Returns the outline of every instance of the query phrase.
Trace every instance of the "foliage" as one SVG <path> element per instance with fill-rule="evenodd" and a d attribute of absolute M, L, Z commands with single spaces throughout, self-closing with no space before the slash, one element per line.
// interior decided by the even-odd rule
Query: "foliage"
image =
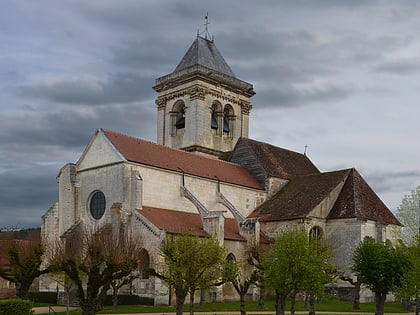
<path fill-rule="evenodd" d="M 24 300 L 19 300 L 14 299 L 10 300 L 0 300 L 0 315 L 29 315 L 33 314 L 32 308 L 32 304 L 30 301 Z"/>
<path fill-rule="evenodd" d="M 329 248 L 319 240 L 315 239 L 310 239 L 307 231 L 296 226 L 292 226 L 283 230 L 279 235 L 268 254 L 264 255 L 262 263 L 265 275 L 264 280 L 267 287 L 275 290 L 279 299 L 276 311 L 277 314 L 283 314 L 285 310 L 285 301 L 287 296 L 290 296 L 292 302 L 291 309 L 292 315 L 294 311 L 294 304 L 296 296 L 299 292 L 306 292 L 313 295 L 318 295 L 322 293 L 324 289 L 324 284 L 331 280 L 330 273 L 332 266 L 329 262 L 330 256 Z"/>
<path fill-rule="evenodd" d="M 396 293 L 399 297 L 405 300 L 409 300 L 414 299 L 418 301 L 420 293 L 420 236 L 417 236 L 415 243 L 405 249 L 411 268 L 408 269 L 404 274 L 401 281 L 401 286 L 397 288 Z M 418 314 L 419 310 L 417 304 L 416 309 L 416 314 Z"/>
<path fill-rule="evenodd" d="M 388 243 L 377 242 L 371 238 L 366 238 L 356 249 L 353 261 L 353 269 L 359 280 L 375 293 L 376 311 L 377 315 L 383 314 L 383 308 L 386 297 L 386 295 L 394 289 L 401 287 L 404 273 L 410 268 L 410 264 L 407 255 L 400 247 L 394 248 Z"/>
<path fill-rule="evenodd" d="M 5 279 L 14 283 L 16 287 L 16 296 L 22 299 L 28 299 L 28 292 L 31 285 L 36 278 L 50 271 L 47 269 L 41 269 L 42 257 L 44 253 L 44 246 L 38 242 L 15 240 L 9 242 L 9 246 L 7 253 L 10 262 L 8 266 L 0 268 L 0 276 Z"/>
<path fill-rule="evenodd" d="M 221 279 L 226 256 L 225 251 L 219 244 L 216 238 L 203 238 L 185 233 L 178 235 L 168 234 L 166 240 L 161 247 L 161 252 L 164 258 L 164 266 L 154 273 L 165 282 L 170 287 L 174 288 L 176 297 L 176 308 L 177 314 L 182 314 L 182 308 L 187 294 L 190 294 L 190 313 L 193 313 L 194 294 L 197 289 L 206 289 L 215 285 L 217 280 Z"/>
<path fill-rule="evenodd" d="M 240 299 L 240 311 L 241 315 L 246 315 L 245 301 L 245 297 L 251 285 L 256 285 L 260 277 L 260 270 L 253 264 L 248 263 L 252 258 L 250 252 L 250 257 L 245 261 L 237 261 L 233 259 L 227 259 L 223 272 L 223 282 L 228 282 L 232 284 L 236 291 L 239 295 Z"/>
<path fill-rule="evenodd" d="M 94 314 L 102 308 L 103 301 L 113 281 L 126 277 L 139 268 L 139 264 L 142 259 L 143 251 L 139 240 L 134 238 L 129 235 L 118 235 L 110 229 L 103 229 L 103 230 L 75 234 L 64 241 L 50 246 L 51 250 L 48 254 L 48 264 L 53 271 L 59 271 L 64 272 L 69 279 L 74 283 L 77 289 L 79 302 L 84 315 L 90 315 Z"/>
<path fill-rule="evenodd" d="M 416 239 L 420 232 L 420 186 L 419 186 L 409 194 L 404 196 L 400 205 L 397 209 L 397 217 L 403 225 L 402 234 L 402 238 L 405 244 L 411 244 L 415 243 Z"/>

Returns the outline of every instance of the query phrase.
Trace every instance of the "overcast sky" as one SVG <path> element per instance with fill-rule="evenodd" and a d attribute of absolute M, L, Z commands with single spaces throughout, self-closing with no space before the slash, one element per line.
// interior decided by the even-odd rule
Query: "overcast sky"
<path fill-rule="evenodd" d="M 56 177 L 60 168 L 66 163 L 75 163 L 97 128 L 105 128 L 156 142 L 156 95 L 152 88 L 155 78 L 171 73 L 194 40 L 198 30 L 204 31 L 204 15 L 209 14 L 209 33 L 214 36 L 216 45 L 238 78 L 253 84 L 257 94 L 252 98 L 250 137 L 302 153 L 307 145 L 307 154 L 322 172 L 355 167 L 390 209 L 395 212 L 403 197 L 420 184 L 420 103 L 420 1 L 352 0 L 227 1 L 167 0 L 78 0 L 70 1 L 40 0 L 34 1 L 2 0 L 0 14 L 0 228 L 23 228 L 40 226 L 41 215 L 58 199 Z"/>

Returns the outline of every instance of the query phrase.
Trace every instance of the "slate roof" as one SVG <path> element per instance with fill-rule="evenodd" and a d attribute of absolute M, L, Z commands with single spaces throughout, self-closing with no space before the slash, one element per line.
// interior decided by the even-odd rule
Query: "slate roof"
<path fill-rule="evenodd" d="M 398 220 L 355 169 L 351 169 L 344 186 L 338 198 L 329 214 L 328 219 L 336 219 L 351 218 L 355 217 L 361 219 L 373 220 L 381 223 L 388 224 L 402 225 Z"/>
<path fill-rule="evenodd" d="M 155 225 L 156 227 L 169 233 L 176 234 L 184 233 L 187 231 L 192 231 L 195 235 L 202 236 L 209 236 L 203 229 L 201 218 L 199 214 L 179 211 L 158 208 L 143 206 L 143 208 L 137 211 Z M 225 240 L 246 241 L 239 233 L 239 230 L 236 221 L 231 218 L 224 218 L 224 236 Z"/>
<path fill-rule="evenodd" d="M 224 182 L 261 190 L 262 188 L 250 174 L 243 168 L 239 165 L 215 159 L 209 158 L 180 150 L 174 149 L 133 137 L 128 136 L 108 130 L 103 130 L 104 133 L 111 142 L 127 161 L 133 162 L 169 170 L 179 172 L 183 171 L 186 174 L 207 178 L 213 180 L 217 179 Z"/>
<path fill-rule="evenodd" d="M 284 179 L 290 179 L 301 176 L 320 173 L 317 168 L 306 155 L 278 147 L 274 146 L 270 144 L 246 138 L 240 138 L 236 145 L 230 160 L 235 163 L 241 164 L 241 156 L 235 156 L 235 150 L 244 150 L 249 151 L 245 154 L 251 154 L 255 157 L 256 163 L 263 168 L 268 176 L 276 177 Z"/>
<path fill-rule="evenodd" d="M 236 78 L 235 74 L 233 72 L 223 57 L 215 46 L 214 42 L 199 36 L 198 35 L 174 71 L 174 73 L 190 67 L 197 65 L 201 65 L 205 67 L 219 72 L 226 75 Z"/>
<path fill-rule="evenodd" d="M 368 219 L 378 221 L 385 224 L 400 224 L 396 218 L 369 186 L 355 169 L 347 169 L 338 171 L 322 173 L 298 177 L 293 179 L 282 189 L 276 194 L 252 212 L 248 217 L 259 217 L 261 221 L 277 221 L 290 220 L 307 217 L 312 210 L 318 205 L 342 182 L 345 183 L 327 218 L 332 219 L 355 218 L 364 220 Z"/>

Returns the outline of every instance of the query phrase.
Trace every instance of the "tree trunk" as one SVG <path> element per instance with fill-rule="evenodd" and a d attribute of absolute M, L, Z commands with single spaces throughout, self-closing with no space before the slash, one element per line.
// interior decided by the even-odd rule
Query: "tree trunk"
<path fill-rule="evenodd" d="M 315 315 L 315 296 L 311 294 L 309 297 L 309 303 L 310 307 L 309 311 L 309 315 Z"/>
<path fill-rule="evenodd" d="M 246 315 L 245 297 L 246 292 L 241 292 L 240 295 L 240 314 L 242 315 Z"/>
<path fill-rule="evenodd" d="M 175 290 L 176 298 L 176 315 L 182 315 L 183 313 L 183 306 L 185 301 L 186 295 L 183 291 L 181 292 Z"/>
<path fill-rule="evenodd" d="M 194 296 L 195 290 L 192 290 L 192 292 L 190 292 L 190 302 L 189 311 L 190 315 L 193 315 L 194 313 Z"/>
<path fill-rule="evenodd" d="M 375 300 L 376 308 L 375 315 L 384 315 L 384 307 L 386 298 L 386 294 L 380 293 L 375 293 Z"/>
<path fill-rule="evenodd" d="M 258 304 L 258 309 L 262 309 L 264 308 L 265 300 L 265 290 L 264 288 L 260 288 Z"/>
<path fill-rule="evenodd" d="M 278 293 L 276 290 L 276 304 L 275 302 L 276 315 L 283 315 L 285 314 L 286 300 L 286 294 L 282 293 Z"/>
<path fill-rule="evenodd" d="M 112 285 L 113 293 L 112 298 L 112 302 L 113 304 L 112 309 L 114 313 L 117 311 L 118 303 L 118 289 L 116 285 Z"/>
<path fill-rule="evenodd" d="M 295 305 L 296 297 L 296 293 L 293 293 L 290 298 L 291 298 L 291 303 L 290 314 L 293 315 L 295 314 Z"/>
<path fill-rule="evenodd" d="M 21 281 L 22 282 L 17 282 L 15 283 L 16 289 L 16 296 L 21 299 L 26 300 L 28 299 L 28 293 L 31 282 L 27 282 Z"/>
<path fill-rule="evenodd" d="M 358 281 L 353 285 L 355 285 L 354 290 L 354 294 L 353 309 L 355 310 L 359 310 L 360 308 L 360 293 L 361 283 L 362 282 Z"/>

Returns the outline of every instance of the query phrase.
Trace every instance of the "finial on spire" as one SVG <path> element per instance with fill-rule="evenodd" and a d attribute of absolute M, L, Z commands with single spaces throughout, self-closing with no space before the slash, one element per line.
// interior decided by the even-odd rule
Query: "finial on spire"
<path fill-rule="evenodd" d="M 204 32 L 204 38 L 206 39 L 210 39 L 208 40 L 214 41 L 214 37 L 213 36 L 210 36 L 210 34 L 208 30 L 208 25 L 210 24 L 208 16 L 208 11 L 207 14 L 205 16 L 205 21 L 204 25 L 205 29 L 201 33 L 197 33 L 197 35 L 202 35 Z M 211 39 L 209 38 L 211 37 Z"/>
<path fill-rule="evenodd" d="M 306 156 L 308 145 L 307 144 L 303 147 L 305 148 L 304 151 L 304 155 Z"/>

